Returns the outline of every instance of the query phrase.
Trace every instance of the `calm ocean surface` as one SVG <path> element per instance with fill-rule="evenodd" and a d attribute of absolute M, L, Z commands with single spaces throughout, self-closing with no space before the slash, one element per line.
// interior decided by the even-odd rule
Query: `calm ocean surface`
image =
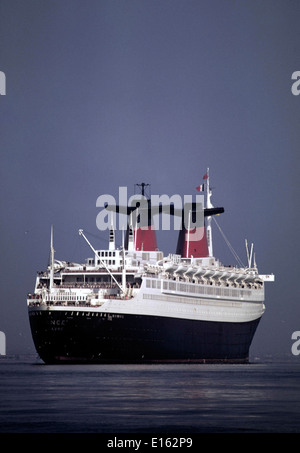
<path fill-rule="evenodd" d="M 45 366 L 35 358 L 17 359 L 0 358 L 0 433 L 7 433 L 207 433 L 216 432 L 223 433 L 300 432 L 300 363 L 257 363 L 246 365 L 85 365 Z"/>

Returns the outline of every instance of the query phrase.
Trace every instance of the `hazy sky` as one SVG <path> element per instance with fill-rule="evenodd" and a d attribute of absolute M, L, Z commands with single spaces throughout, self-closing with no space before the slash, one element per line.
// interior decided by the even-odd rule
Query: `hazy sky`
<path fill-rule="evenodd" d="M 299 266 L 298 262 L 299 194 L 300 97 L 292 94 L 292 73 L 300 70 L 300 1 L 289 0 L 0 0 L 0 70 L 6 74 L 6 96 L 0 96 L 1 210 L 0 226 L 1 264 L 0 330 L 6 333 L 7 353 L 34 352 L 27 313 L 26 295 L 34 289 L 36 271 L 44 269 L 48 265 L 51 223 L 54 227 L 56 258 L 80 261 L 92 254 L 78 232 L 79 227 L 99 237 L 89 236 L 95 248 L 107 247 L 109 234 L 98 231 L 96 225 L 96 200 L 100 194 L 111 194 L 117 198 L 119 186 L 127 186 L 129 196 L 133 193 L 135 183 L 150 183 L 152 194 L 194 194 L 208 166 L 210 170 L 214 206 L 224 206 L 225 212 L 217 220 L 236 251 L 245 263 L 244 239 L 254 243 L 259 272 L 276 274 L 276 283 L 266 285 L 266 312 L 260 324 L 251 349 L 253 355 L 282 353 L 291 354 L 292 332 L 300 329 Z M 236 264 L 219 233 L 214 230 L 214 253 L 225 264 Z M 158 246 L 166 253 L 175 252 L 178 232 L 158 232 Z"/>

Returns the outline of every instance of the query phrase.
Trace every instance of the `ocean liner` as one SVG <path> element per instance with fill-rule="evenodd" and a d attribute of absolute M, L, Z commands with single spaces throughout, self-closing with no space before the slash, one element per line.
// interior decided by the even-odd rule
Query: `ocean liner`
<path fill-rule="evenodd" d="M 166 256 L 158 250 L 151 215 L 147 228 L 137 228 L 130 222 L 132 210 L 128 209 L 128 228 L 122 246 L 117 248 L 115 242 L 115 231 L 112 224 L 109 234 L 109 245 L 107 249 L 95 250 L 83 231 L 78 232 L 92 249 L 92 256 L 82 264 L 54 260 L 53 231 L 51 226 L 50 263 L 46 270 L 37 273 L 34 293 L 28 294 L 27 303 L 33 340 L 38 354 L 46 364 L 69 363 L 178 363 L 182 362 L 201 363 L 247 363 L 249 359 L 249 349 L 256 330 L 264 311 L 264 282 L 274 280 L 274 275 L 262 275 L 258 273 L 252 246 L 246 246 L 248 266 L 226 266 L 213 256 L 212 233 L 212 220 L 216 214 L 224 213 L 224 208 L 214 208 L 211 202 L 211 190 L 209 184 L 209 174 L 207 170 L 203 184 L 196 189 L 206 192 L 206 205 L 203 209 L 205 222 L 198 240 L 189 241 L 191 230 L 183 225 L 179 233 L 176 253 Z M 140 184 L 143 196 L 146 184 Z"/>

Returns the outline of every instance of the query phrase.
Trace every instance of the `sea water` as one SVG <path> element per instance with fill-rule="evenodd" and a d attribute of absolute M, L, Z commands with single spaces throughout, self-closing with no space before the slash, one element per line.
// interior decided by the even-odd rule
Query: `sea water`
<path fill-rule="evenodd" d="M 30 358 L 0 358 L 0 433 L 180 433 L 192 435 L 192 433 L 293 433 L 300 432 L 300 363 L 252 363 L 244 365 L 211 365 L 207 364 L 165 365 L 46 365 L 37 359 Z"/>

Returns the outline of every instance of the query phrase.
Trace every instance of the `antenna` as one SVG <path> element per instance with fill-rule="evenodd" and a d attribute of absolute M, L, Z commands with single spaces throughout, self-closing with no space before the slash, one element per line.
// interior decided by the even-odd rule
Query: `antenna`
<path fill-rule="evenodd" d="M 255 270 L 257 270 L 256 257 L 254 252 L 254 262 L 253 266 Z"/>
<path fill-rule="evenodd" d="M 255 244 L 251 243 L 250 254 L 249 251 L 247 239 L 245 239 L 245 243 L 247 255 L 248 264 L 248 268 L 251 269 L 252 263 L 253 249 L 254 245 Z M 256 267 L 255 257 L 255 253 L 254 256 L 254 267 Z"/>
<path fill-rule="evenodd" d="M 252 266 L 252 263 L 253 249 L 254 244 L 252 242 L 251 244 L 250 257 L 249 268 L 253 267 Z"/>

